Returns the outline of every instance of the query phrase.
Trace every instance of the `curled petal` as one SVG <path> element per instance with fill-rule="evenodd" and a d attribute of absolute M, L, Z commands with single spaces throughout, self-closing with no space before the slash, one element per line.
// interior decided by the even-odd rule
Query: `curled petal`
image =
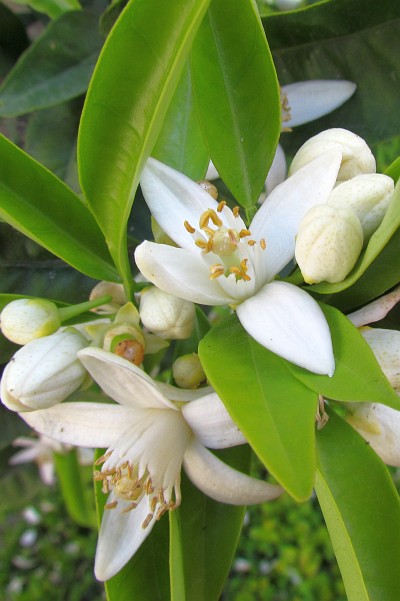
<path fill-rule="evenodd" d="M 282 92 L 287 96 L 289 107 L 290 119 L 284 122 L 285 127 L 293 127 L 307 123 L 331 112 L 340 106 L 350 98 L 354 93 L 357 85 L 352 82 L 344 80 L 311 80 L 307 81 L 298 82 L 282 87 Z"/>
<path fill-rule="evenodd" d="M 290 361 L 315 373 L 333 375 L 335 366 L 330 331 L 322 311 L 314 299 L 304 291 L 289 283 L 275 281 L 266 285 L 254 296 L 246 300 L 237 307 L 237 315 L 246 331 L 259 343 L 276 354 Z"/>
<path fill-rule="evenodd" d="M 122 569 L 135 553 L 150 533 L 156 521 L 155 516 L 144 529 L 142 525 L 149 513 L 148 497 L 144 497 L 135 509 L 127 510 L 132 503 L 118 498 L 118 505 L 112 509 L 105 509 L 102 520 L 96 552 L 95 563 L 95 574 L 97 579 L 101 581 L 108 580 Z M 108 499 L 109 504 L 116 500 L 112 492 Z"/>
<path fill-rule="evenodd" d="M 208 268 L 201 255 L 187 250 L 145 241 L 136 248 L 135 255 L 136 263 L 142 274 L 155 285 L 162 290 L 190 301 L 208 305 L 218 305 L 229 304 L 234 301 L 222 289 L 217 280 L 211 280 Z"/>
<path fill-rule="evenodd" d="M 207 447 L 217 449 L 230 447 L 246 443 L 247 441 L 237 426 L 232 420 L 224 405 L 216 393 L 211 393 L 199 399 L 186 404 L 182 408 L 183 415 L 197 439 Z"/>
<path fill-rule="evenodd" d="M 272 163 L 265 182 L 265 190 L 267 195 L 271 193 L 273 189 L 284 181 L 286 176 L 287 170 L 285 154 L 281 145 L 278 143 L 273 161 Z"/>
<path fill-rule="evenodd" d="M 119 405 L 88 402 L 65 402 L 43 410 L 20 414 L 23 419 L 36 431 L 60 442 L 77 446 L 96 448 L 106 448 L 114 445 L 132 421 L 132 410 Z"/>
<path fill-rule="evenodd" d="M 216 209 L 218 203 L 203 189 L 196 183 L 181 173 L 153 158 L 149 158 L 142 174 L 140 184 L 147 204 L 156 221 L 165 233 L 180 246 L 184 248 L 193 246 L 193 239 L 184 226 L 185 219 L 197 228 L 200 215 L 209 208 Z"/>
<path fill-rule="evenodd" d="M 268 279 L 273 278 L 294 257 L 295 241 L 300 222 L 309 209 L 316 205 L 325 203 L 335 184 L 338 171 L 340 166 L 342 155 L 337 147 L 324 153 L 276 187 L 267 198 L 255 216 L 250 226 L 252 236 L 258 239 L 264 238 L 266 242 L 266 248 L 264 255 Z"/>
<path fill-rule="evenodd" d="M 280 486 L 261 481 L 246 475 L 225 464 L 198 442 L 195 439 L 185 452 L 184 461 L 184 468 L 189 478 L 203 493 L 219 502 L 234 505 L 243 505 L 259 503 L 275 499 L 282 494 L 283 490 Z"/>
<path fill-rule="evenodd" d="M 100 348 L 88 347 L 78 354 L 80 360 L 96 382 L 109 397 L 127 408 L 172 408 L 176 408 L 161 393 L 155 385 L 152 379 L 142 370 L 125 359 Z"/>

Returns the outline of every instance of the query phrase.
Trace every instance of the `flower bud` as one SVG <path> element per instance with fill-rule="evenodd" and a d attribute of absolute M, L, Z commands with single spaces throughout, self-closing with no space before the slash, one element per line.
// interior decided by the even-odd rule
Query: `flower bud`
<path fill-rule="evenodd" d="M 66 329 L 46 337 L 34 340 L 17 351 L 5 368 L 1 382 L 1 399 L 4 405 L 14 411 L 22 412 L 47 408 L 60 402 L 82 385 L 86 372 L 76 355 L 78 351 L 88 346 L 88 342 L 83 335 L 73 328 Z"/>
<path fill-rule="evenodd" d="M 381 404 L 369 403 L 347 403 L 348 414 L 346 419 L 360 434 L 366 440 L 385 463 L 392 466 L 400 467 L 400 412 Z"/>
<path fill-rule="evenodd" d="M 394 184 L 393 179 L 385 175 L 373 173 L 375 174 L 362 174 L 340 184 L 333 190 L 328 199 L 327 204 L 333 207 L 344 207 L 351 208 L 360 220 L 362 227 L 365 241 L 368 241 L 371 236 L 380 224 L 385 214 L 394 190 Z"/>
<path fill-rule="evenodd" d="M 152 332 L 162 338 L 167 339 L 181 339 L 188 338 L 193 330 L 195 314 L 195 308 L 193 303 L 182 299 L 164 292 L 155 287 L 151 287 L 143 290 L 141 295 L 140 306 L 140 316 L 143 324 Z"/>
<path fill-rule="evenodd" d="M 351 270 L 358 258 L 363 244 L 363 235 L 360 221 L 350 209 L 338 209 L 325 205 L 317 205 L 308 211 L 300 224 L 295 247 L 295 257 L 305 281 L 310 284 L 326 281 L 332 283 L 342 281 Z"/>
<path fill-rule="evenodd" d="M 11 302 L 5 306 L 0 316 L 0 325 L 3 335 L 14 343 L 22 345 L 26 344 L 38 338 L 50 335 L 58 330 L 61 324 L 59 313 L 57 307 L 53 302 L 42 299 L 19 299 Z"/>
<path fill-rule="evenodd" d="M 288 174 L 291 175 L 310 162 L 324 152 L 332 148 L 339 147 L 342 153 L 342 160 L 337 179 L 338 182 L 346 181 L 358 175 L 365 173 L 376 173 L 376 164 L 375 159 L 370 149 L 364 140 L 355 134 L 347 130 L 339 128 L 334 128 L 322 132 L 311 138 L 305 142 L 296 154 L 293 160 Z"/>
<path fill-rule="evenodd" d="M 112 300 L 108 303 L 92 310 L 97 313 L 112 313 L 116 311 L 127 302 L 123 285 L 111 282 L 101 281 L 93 288 L 89 296 L 89 300 L 96 300 L 104 296 L 111 296 Z"/>
<path fill-rule="evenodd" d="M 201 364 L 199 356 L 194 353 L 180 356 L 173 364 L 172 371 L 174 379 L 178 387 L 186 389 L 196 389 L 206 380 L 206 376 Z"/>
<path fill-rule="evenodd" d="M 365 327 L 360 329 L 361 333 L 371 348 L 383 372 L 396 392 L 400 394 L 400 331 L 387 329 L 373 328 Z"/>

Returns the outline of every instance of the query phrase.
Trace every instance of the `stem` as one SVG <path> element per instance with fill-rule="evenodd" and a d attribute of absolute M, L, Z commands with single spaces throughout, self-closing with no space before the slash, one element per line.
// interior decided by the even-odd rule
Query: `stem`
<path fill-rule="evenodd" d="M 107 295 L 92 301 L 87 301 L 78 304 L 60 308 L 58 309 L 61 322 L 64 322 L 70 319 L 94 308 L 98 307 L 111 301 L 112 299 L 111 295 Z"/>

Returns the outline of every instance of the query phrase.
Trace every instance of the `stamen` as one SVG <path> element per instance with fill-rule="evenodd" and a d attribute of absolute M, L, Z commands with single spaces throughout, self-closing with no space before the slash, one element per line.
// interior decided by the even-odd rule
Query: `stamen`
<path fill-rule="evenodd" d="M 249 246 L 254 246 L 256 243 L 256 241 L 254 240 L 248 240 L 247 243 Z"/>
<path fill-rule="evenodd" d="M 127 513 L 136 508 L 137 506 L 137 504 L 136 503 L 132 503 L 126 507 L 122 512 L 123 513 Z"/>
<path fill-rule="evenodd" d="M 221 201 L 220 201 L 217 207 L 217 212 L 222 212 L 223 208 L 226 206 L 226 202 L 227 201 L 223 200 Z"/>
<path fill-rule="evenodd" d="M 246 229 L 242 229 L 239 233 L 239 237 L 241 238 L 250 236 L 251 234 L 251 232 L 250 231 Z"/>
<path fill-rule="evenodd" d="M 192 234 L 196 231 L 186 219 L 184 222 L 184 226 L 187 231 Z"/>
<path fill-rule="evenodd" d="M 108 451 L 97 459 L 94 464 L 96 466 L 101 465 L 106 462 L 106 460 L 110 457 L 112 453 L 109 451 Z"/>
<path fill-rule="evenodd" d="M 215 279 L 219 277 L 225 273 L 225 267 L 221 264 L 216 264 L 211 266 L 209 270 L 210 272 L 210 279 Z"/>
<path fill-rule="evenodd" d="M 113 509 L 117 507 L 118 503 L 117 501 L 112 501 L 114 502 L 107 503 L 104 505 L 104 509 L 106 510 Z"/>
<path fill-rule="evenodd" d="M 240 268 L 236 266 L 230 267 L 229 272 L 235 275 L 237 279 L 238 280 L 242 278 L 246 281 L 250 281 L 251 279 L 249 275 L 247 273 L 248 268 L 247 267 L 247 263 L 248 259 L 243 259 L 240 264 Z"/>
<path fill-rule="evenodd" d="M 157 497 L 153 497 L 151 501 L 150 508 L 152 513 L 154 514 L 155 510 L 157 506 L 158 501 Z"/>
<path fill-rule="evenodd" d="M 235 206 L 232 210 L 232 212 L 235 218 L 237 218 L 238 217 L 240 212 L 240 208 L 239 206 Z"/>
<path fill-rule="evenodd" d="M 217 226 L 217 227 L 221 227 L 223 224 L 222 220 L 221 220 L 213 209 L 209 209 L 203 213 L 200 217 L 199 222 L 199 226 L 202 230 L 203 229 L 208 226 L 209 221 L 211 220 L 213 224 Z"/>
<path fill-rule="evenodd" d="M 153 513 L 149 513 L 146 517 L 142 524 L 142 528 L 144 529 L 147 528 L 154 516 L 154 514 Z"/>
<path fill-rule="evenodd" d="M 260 246 L 262 249 L 263 250 L 267 249 L 266 248 L 266 242 L 264 238 L 263 237 L 260 241 Z"/>

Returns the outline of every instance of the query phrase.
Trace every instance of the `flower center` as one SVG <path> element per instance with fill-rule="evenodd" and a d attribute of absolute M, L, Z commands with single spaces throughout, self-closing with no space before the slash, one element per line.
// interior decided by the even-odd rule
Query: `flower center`
<path fill-rule="evenodd" d="M 209 269 L 210 273 L 210 279 L 215 279 L 221 276 L 229 277 L 232 273 L 237 280 L 251 281 L 248 272 L 249 257 L 242 258 L 244 253 L 239 253 L 239 246 L 245 244 L 252 247 L 258 243 L 254 240 L 250 239 L 251 233 L 249 230 L 243 227 L 239 229 L 226 227 L 218 213 L 228 212 L 230 221 L 234 218 L 239 218 L 239 207 L 234 207 L 232 210 L 226 206 L 226 201 L 221 201 L 218 205 L 216 211 L 209 208 L 201 214 L 199 221 L 199 232 L 187 221 L 184 222 L 185 229 L 194 236 L 195 244 L 202 250 L 203 254 L 213 253 L 219 257 L 221 261 L 212 265 Z M 265 241 L 263 238 L 259 244 L 263 250 L 266 246 Z"/>

